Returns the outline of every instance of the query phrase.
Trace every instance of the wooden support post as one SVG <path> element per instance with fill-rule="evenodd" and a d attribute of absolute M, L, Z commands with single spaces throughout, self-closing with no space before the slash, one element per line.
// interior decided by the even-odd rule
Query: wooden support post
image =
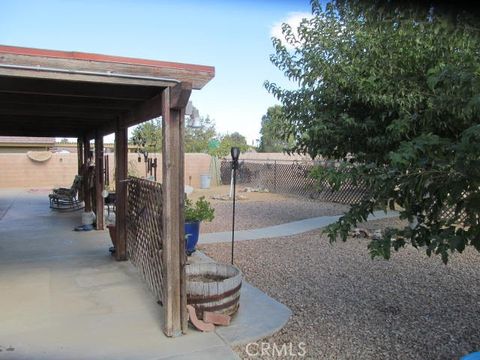
<path fill-rule="evenodd" d="M 186 246 L 184 228 L 185 217 L 184 216 L 184 209 L 185 191 L 184 186 L 185 182 L 184 171 L 185 164 L 184 143 L 184 128 L 185 106 L 182 109 L 173 111 L 172 118 L 177 117 L 178 121 L 179 133 L 179 180 L 178 180 L 180 187 L 180 215 L 179 220 L 180 224 L 179 243 L 180 278 L 180 304 L 181 326 L 183 334 L 187 333 L 188 325 L 187 296 L 186 291 L 186 271 L 185 267 L 187 262 L 186 251 Z"/>
<path fill-rule="evenodd" d="M 167 336 L 178 336 L 187 330 L 186 283 L 185 266 L 186 262 L 184 228 L 184 149 L 183 145 L 184 129 L 184 110 L 191 91 L 191 85 L 180 84 L 172 89 L 168 88 L 163 91 L 162 98 L 162 115 L 163 121 L 162 125 L 163 139 L 162 167 L 163 187 L 163 261 L 165 265 L 165 295 L 164 304 L 165 320 L 164 331 Z"/>
<path fill-rule="evenodd" d="M 90 142 L 86 135 L 83 139 L 83 148 L 84 152 L 83 159 L 84 166 L 83 177 L 83 186 L 84 192 L 83 191 L 85 206 L 84 212 L 88 212 L 92 211 L 91 197 L 91 193 L 89 185 L 88 176 L 88 170 L 90 151 Z"/>
<path fill-rule="evenodd" d="M 77 174 L 81 175 L 82 166 L 84 162 L 83 155 L 83 142 L 81 138 L 78 138 L 77 141 L 77 153 L 78 167 Z"/>
<path fill-rule="evenodd" d="M 115 170 L 116 192 L 116 229 L 115 250 L 116 260 L 119 261 L 126 260 L 126 226 L 127 204 L 127 188 L 128 166 L 128 135 L 126 127 L 121 127 L 121 121 L 118 119 L 115 135 Z"/>
<path fill-rule="evenodd" d="M 102 195 L 102 192 L 104 188 L 104 180 L 103 145 L 103 136 L 97 132 L 95 138 L 95 190 L 96 194 L 95 198 L 96 202 L 96 230 L 104 230 L 104 199 Z"/>

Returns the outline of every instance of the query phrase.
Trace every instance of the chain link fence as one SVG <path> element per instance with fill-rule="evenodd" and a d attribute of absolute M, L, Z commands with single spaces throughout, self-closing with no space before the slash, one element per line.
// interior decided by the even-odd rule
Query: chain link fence
<path fill-rule="evenodd" d="M 275 193 L 292 194 L 318 200 L 351 204 L 358 202 L 361 199 L 365 192 L 361 186 L 355 186 L 349 183 L 345 184 L 337 191 L 333 191 L 330 185 L 326 182 L 319 183 L 309 176 L 311 170 L 314 165 L 329 166 L 335 166 L 335 164 L 326 162 L 317 163 L 302 161 L 268 160 L 240 160 L 237 172 L 237 184 L 243 186 Z M 231 178 L 231 160 L 222 160 L 220 168 L 221 183 L 225 185 L 230 184 Z"/>
<path fill-rule="evenodd" d="M 366 193 L 364 188 L 361 183 L 356 186 L 348 182 L 340 187 L 337 191 L 333 191 L 331 186 L 325 181 L 320 183 L 309 176 L 310 172 L 314 166 L 322 166 L 329 167 L 334 166 L 339 163 L 331 162 L 316 162 L 296 161 L 274 160 L 244 160 L 239 162 L 239 167 L 237 171 L 237 184 L 245 187 L 249 187 L 262 191 L 267 191 L 275 193 L 291 194 L 318 200 L 323 201 L 347 204 L 354 204 L 359 202 Z M 223 159 L 221 163 L 220 170 L 221 183 L 224 185 L 230 184 L 231 178 L 232 161 Z M 455 207 L 450 208 L 445 208 L 441 216 L 445 219 L 457 219 L 459 223 L 465 221 L 466 213 L 455 214 Z"/>

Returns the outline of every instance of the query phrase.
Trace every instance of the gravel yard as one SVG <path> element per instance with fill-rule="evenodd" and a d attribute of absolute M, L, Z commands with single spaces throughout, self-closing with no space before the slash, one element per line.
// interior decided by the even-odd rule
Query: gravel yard
<path fill-rule="evenodd" d="M 470 249 L 463 254 L 453 256 L 447 266 L 443 265 L 438 257 L 430 258 L 415 249 L 407 249 L 393 254 L 391 261 L 371 260 L 366 249 L 368 240 L 356 239 L 329 245 L 327 237 L 321 234 L 321 229 L 307 233 L 283 238 L 237 242 L 236 247 L 236 265 L 244 272 L 246 280 L 292 309 L 294 315 L 282 330 L 268 339 L 260 340 L 279 346 L 292 343 L 294 353 L 299 350 L 298 345 L 303 341 L 306 345 L 306 358 L 315 359 L 457 359 L 463 354 L 480 349 L 480 254 Z M 219 261 L 228 262 L 230 248 L 228 244 L 199 245 L 206 254 Z M 365 227 L 372 229 L 399 224 L 398 220 L 386 219 L 367 223 Z M 243 359 L 249 358 L 244 345 L 235 349 Z M 256 358 L 269 359 L 268 354 Z"/>
<path fill-rule="evenodd" d="M 348 206 L 340 204 L 322 202 L 298 197 L 268 193 L 250 193 L 238 192 L 238 194 L 247 199 L 236 201 L 236 217 L 235 230 L 242 230 L 258 228 L 276 225 L 303 219 L 321 216 L 338 215 L 343 213 L 348 210 Z M 211 203 L 215 210 L 215 218 L 211 223 L 203 222 L 201 225 L 201 232 L 205 233 L 227 231 L 231 230 L 232 222 L 232 201 L 217 200 L 210 198 L 216 194 L 221 194 L 223 195 L 228 193 L 228 187 L 223 186 L 206 192 L 199 191 L 191 198 L 194 200 L 203 194 Z"/>

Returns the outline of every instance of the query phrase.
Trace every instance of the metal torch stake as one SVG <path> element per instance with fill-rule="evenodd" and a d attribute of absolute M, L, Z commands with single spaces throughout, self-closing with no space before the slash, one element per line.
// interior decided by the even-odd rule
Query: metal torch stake
<path fill-rule="evenodd" d="M 236 197 L 236 173 L 238 161 L 233 161 L 232 165 L 233 167 L 233 201 L 232 222 L 232 236 L 231 257 L 231 263 L 233 266 L 234 262 L 234 243 L 235 223 L 235 217 Z"/>

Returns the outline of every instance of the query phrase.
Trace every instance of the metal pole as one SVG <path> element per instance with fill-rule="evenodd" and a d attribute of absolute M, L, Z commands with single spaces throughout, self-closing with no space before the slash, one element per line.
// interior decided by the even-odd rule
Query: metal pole
<path fill-rule="evenodd" d="M 154 179 L 156 183 L 157 180 L 157 158 L 155 158 L 154 163 Z"/>
<path fill-rule="evenodd" d="M 148 153 L 144 153 L 145 170 L 146 175 L 145 176 L 146 180 L 148 177 Z"/>
<path fill-rule="evenodd" d="M 233 266 L 234 262 L 234 243 L 235 223 L 235 215 L 236 197 L 235 193 L 236 187 L 236 165 L 234 162 L 233 169 L 233 202 L 232 221 L 232 237 L 231 256 L 231 263 Z"/>
<path fill-rule="evenodd" d="M 233 195 L 233 183 L 234 179 L 233 181 L 234 175 L 234 170 L 232 167 L 231 174 L 231 180 L 229 196 L 231 199 Z M 234 166 L 234 162 L 232 162 L 232 166 Z"/>
<path fill-rule="evenodd" d="M 104 155 L 104 173 L 105 177 L 104 184 L 105 186 L 109 186 L 109 159 L 108 155 Z"/>
<path fill-rule="evenodd" d="M 234 262 L 234 244 L 235 222 L 235 216 L 236 196 L 235 192 L 236 188 L 236 171 L 238 167 L 238 161 L 240 154 L 240 149 L 237 147 L 232 147 L 231 149 L 232 163 L 232 180 L 233 188 L 230 190 L 233 190 L 233 200 L 232 205 L 233 203 L 232 220 L 232 236 L 231 259 L 231 263 L 233 266 Z"/>
<path fill-rule="evenodd" d="M 275 159 L 274 164 L 274 191 L 276 194 L 277 188 L 277 162 Z"/>

